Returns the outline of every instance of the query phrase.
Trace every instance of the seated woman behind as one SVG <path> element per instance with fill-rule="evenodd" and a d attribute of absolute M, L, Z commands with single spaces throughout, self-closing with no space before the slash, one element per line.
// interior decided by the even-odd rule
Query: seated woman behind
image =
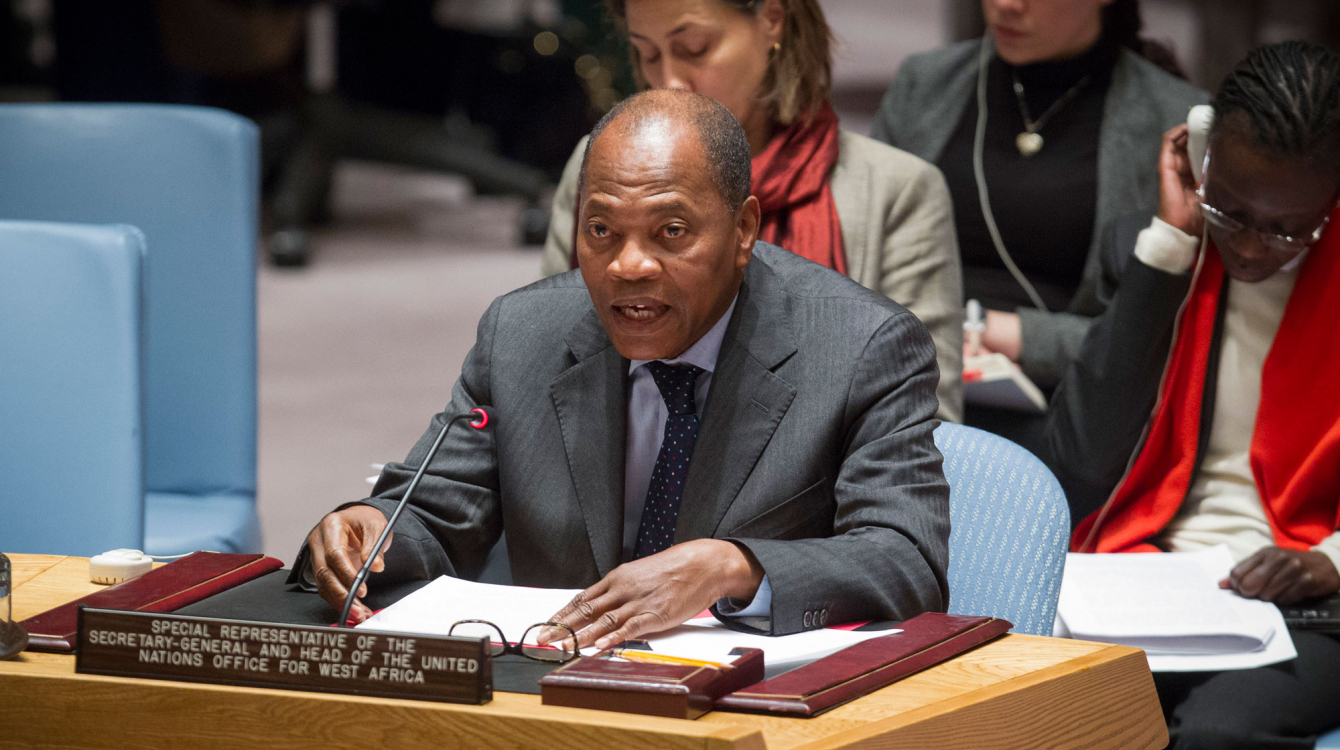
<path fill-rule="evenodd" d="M 817 0 L 606 0 L 609 12 L 629 37 L 634 68 L 640 79 L 653 88 L 682 88 L 707 96 L 727 106 L 744 127 L 753 153 L 752 188 L 763 207 L 761 238 L 825 265 L 909 308 L 929 329 L 938 350 L 940 418 L 961 420 L 962 293 L 950 197 L 938 169 L 912 155 L 841 129 L 829 102 L 832 36 Z M 557 190 L 541 269 L 546 276 L 573 268 L 574 206 L 584 139 L 576 148 Z"/>
<path fill-rule="evenodd" d="M 1156 162 L 1162 133 L 1186 118 L 1188 107 L 1206 102 L 1209 96 L 1153 63 L 1146 55 L 1175 70 L 1170 52 L 1139 38 L 1141 23 L 1138 0 L 981 0 L 989 35 L 906 59 L 888 90 L 872 128 L 873 137 L 933 162 L 943 171 L 951 192 L 963 268 L 965 298 L 979 300 L 987 310 L 983 346 L 1012 358 L 1043 389 L 1055 388 L 1077 350 L 1092 317 L 1101 313 L 1107 303 L 1097 295 L 1099 229 L 1115 216 L 1135 210 L 1153 214 L 1157 199 Z M 1019 414 L 968 406 L 967 421 L 1032 446 L 1031 436 L 1042 428 Z"/>
<path fill-rule="evenodd" d="M 1239 563 L 1221 586 L 1245 596 L 1285 604 L 1336 594 L 1340 585 L 1340 395 L 1335 327 L 1340 315 L 1340 55 L 1319 46 L 1291 42 L 1256 49 L 1227 77 L 1214 100 L 1215 118 L 1200 184 L 1194 179 L 1185 124 L 1166 133 L 1159 162 L 1160 200 L 1157 219 L 1135 239 L 1134 257 L 1113 268 L 1131 248 L 1104 253 L 1111 275 L 1119 279 L 1109 310 L 1095 323 L 1053 401 L 1048 432 L 1049 457 L 1079 522 L 1071 541 L 1074 552 L 1188 551 L 1225 543 Z M 1340 724 L 1340 696 L 1333 687 L 1340 670 L 1340 639 L 1314 632 L 1290 631 L 1299 656 L 1291 662 L 1251 670 L 1155 675 L 1175 747 L 1294 747 Z"/>

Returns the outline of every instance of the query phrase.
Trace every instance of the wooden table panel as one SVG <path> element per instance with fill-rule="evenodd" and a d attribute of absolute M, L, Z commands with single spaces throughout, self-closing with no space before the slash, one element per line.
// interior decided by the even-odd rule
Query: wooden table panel
<path fill-rule="evenodd" d="M 45 555 L 10 555 L 12 574 L 12 585 L 16 587 L 23 584 L 33 577 L 46 570 L 62 560 L 66 559 L 65 556 Z"/>
<path fill-rule="evenodd" d="M 665 749 L 818 750 L 845 747 L 878 748 L 1162 748 L 1168 742 L 1144 653 L 1120 646 L 1018 635 L 1007 636 L 810 720 L 715 712 L 691 722 L 542 705 L 538 696 L 499 692 L 490 704 L 475 706 L 73 674 L 73 656 L 31 653 L 0 665 L 0 747 L 176 748 L 188 737 L 191 750 L 231 750 L 239 747 L 349 749 L 374 747 L 575 750 Z M 26 617 L 103 587 L 88 582 L 86 559 L 14 555 L 17 570 L 22 564 L 26 579 L 15 591 L 16 617 Z"/>

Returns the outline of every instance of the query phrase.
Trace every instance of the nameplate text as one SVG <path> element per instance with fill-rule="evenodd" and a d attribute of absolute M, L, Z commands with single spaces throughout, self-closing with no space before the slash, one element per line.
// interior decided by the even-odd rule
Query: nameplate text
<path fill-rule="evenodd" d="M 444 637 L 313 626 L 266 623 L 192 616 L 111 610 L 83 607 L 79 613 L 76 671 L 80 673 L 314 691 L 473 704 L 484 704 L 492 699 L 491 663 L 487 638 Z"/>

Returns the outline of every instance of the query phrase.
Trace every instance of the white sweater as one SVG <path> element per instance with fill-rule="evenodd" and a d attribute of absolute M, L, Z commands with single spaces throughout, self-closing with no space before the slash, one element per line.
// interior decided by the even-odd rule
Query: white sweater
<path fill-rule="evenodd" d="M 1283 316 L 1301 264 L 1302 256 L 1271 277 L 1255 284 L 1229 280 L 1217 375 L 1216 395 L 1208 443 L 1196 479 L 1175 519 L 1162 532 L 1158 545 L 1170 551 L 1192 551 L 1225 543 L 1238 562 L 1275 541 L 1251 471 L 1249 455 L 1260 398 L 1262 368 Z M 1200 240 L 1155 218 L 1153 224 L 1140 234 L 1135 251 L 1136 258 L 1147 265 L 1169 273 L 1187 273 L 1195 259 Z M 1313 548 L 1326 554 L 1340 570 L 1340 531 Z"/>

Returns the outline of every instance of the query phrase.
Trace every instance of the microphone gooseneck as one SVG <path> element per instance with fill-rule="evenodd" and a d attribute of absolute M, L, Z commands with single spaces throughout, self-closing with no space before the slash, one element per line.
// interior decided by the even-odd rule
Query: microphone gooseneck
<path fill-rule="evenodd" d="M 483 408 L 477 407 L 468 412 L 458 415 L 447 420 L 396 507 L 368 557 L 363 564 L 349 589 L 336 627 L 348 627 L 348 617 L 357 594 L 370 572 L 371 566 L 383 549 L 393 528 L 424 474 L 428 465 L 436 454 L 452 425 L 461 420 L 475 418 L 468 424 L 473 428 L 480 431 L 491 423 L 490 412 Z"/>

